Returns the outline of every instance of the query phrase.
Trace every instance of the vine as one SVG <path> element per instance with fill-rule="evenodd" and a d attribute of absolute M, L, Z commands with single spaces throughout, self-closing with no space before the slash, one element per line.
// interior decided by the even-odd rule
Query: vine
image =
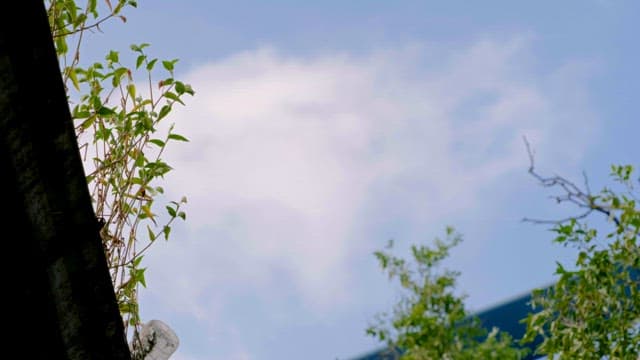
<path fill-rule="evenodd" d="M 141 323 L 138 298 L 139 285 L 146 286 L 143 256 L 158 238 L 169 239 L 172 225 L 176 219 L 187 219 L 183 207 L 187 201 L 185 197 L 177 201 L 168 201 L 160 214 L 157 204 L 165 190 L 158 184 L 172 168 L 162 157 L 170 143 L 189 141 L 183 136 L 174 132 L 174 125 L 165 126 L 168 116 L 176 105 L 184 105 L 185 95 L 195 95 L 190 85 L 175 79 L 174 68 L 178 59 L 158 61 L 147 54 L 148 44 L 134 44 L 129 48 L 136 64 L 128 65 L 120 59 L 120 51 L 109 50 L 103 60 L 83 66 L 80 54 L 81 46 L 88 35 L 101 30 L 101 25 L 112 20 L 127 21 L 122 13 L 126 8 L 137 7 L 137 1 L 131 0 L 105 1 L 99 4 L 96 0 L 87 0 L 80 6 L 76 0 L 44 0 L 53 38 L 70 104 L 71 111 L 95 212 L 101 227 L 100 234 L 117 300 L 127 334 L 138 334 Z M 156 85 L 154 80 L 160 71 L 160 80 Z M 139 75 L 143 78 L 143 82 L 134 81 Z"/>

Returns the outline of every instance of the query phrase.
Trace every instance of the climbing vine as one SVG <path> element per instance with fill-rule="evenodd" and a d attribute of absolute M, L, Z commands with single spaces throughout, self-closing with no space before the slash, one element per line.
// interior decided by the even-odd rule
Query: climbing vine
<path fill-rule="evenodd" d="M 174 69 L 178 59 L 160 60 L 149 55 L 149 44 L 133 44 L 126 55 L 114 50 L 105 51 L 105 57 L 100 61 L 87 61 L 81 57 L 82 44 L 107 21 L 127 22 L 124 11 L 138 6 L 135 0 L 105 0 L 99 3 L 95 0 L 44 0 L 68 98 L 95 212 L 101 227 L 100 233 L 120 311 L 128 334 L 138 333 L 141 323 L 138 298 L 139 285 L 146 286 L 143 255 L 159 239 L 169 240 L 172 224 L 178 219 L 187 219 L 183 207 L 187 201 L 185 197 L 158 205 L 164 199 L 161 181 L 173 168 L 163 160 L 163 155 L 172 143 L 188 141 L 185 137 L 175 132 L 173 124 L 165 124 L 173 108 L 184 103 L 185 96 L 195 94 L 190 86 L 174 78 Z M 132 59 L 131 64 L 124 59 Z"/>

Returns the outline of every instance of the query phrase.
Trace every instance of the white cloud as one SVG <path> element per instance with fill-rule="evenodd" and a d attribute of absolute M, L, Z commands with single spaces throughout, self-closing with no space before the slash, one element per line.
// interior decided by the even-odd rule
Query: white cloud
<path fill-rule="evenodd" d="M 360 227 L 377 220 L 364 218 L 366 207 L 391 200 L 404 203 L 402 216 L 416 222 L 431 220 L 474 206 L 479 197 L 479 190 L 526 166 L 521 136 L 527 134 L 540 150 L 558 152 L 546 163 L 578 160 L 594 126 L 583 98 L 568 95 L 582 93 L 584 69 L 576 74 L 571 64 L 548 71 L 538 71 L 530 60 L 531 38 L 515 37 L 508 41 L 484 40 L 458 50 L 418 45 L 360 56 L 337 54 L 305 58 L 284 55 L 267 48 L 244 52 L 194 69 L 186 77 L 198 94 L 186 108 L 175 114 L 176 129 L 191 139 L 191 144 L 173 147 L 167 155 L 175 170 L 166 189 L 176 197 L 187 194 L 189 236 L 152 248 L 152 286 L 172 307 L 209 320 L 232 302 L 235 293 L 252 293 L 259 302 L 278 302 L 278 296 L 293 296 L 317 313 L 349 301 L 354 272 L 349 263 L 363 245 Z M 563 148 L 565 131 L 580 124 L 581 136 L 570 140 L 570 148 Z M 566 93 L 549 95 L 551 87 L 563 82 Z"/>

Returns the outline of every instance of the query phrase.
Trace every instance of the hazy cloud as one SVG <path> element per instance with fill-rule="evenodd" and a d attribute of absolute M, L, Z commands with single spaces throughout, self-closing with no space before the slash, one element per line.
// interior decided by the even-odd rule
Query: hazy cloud
<path fill-rule="evenodd" d="M 282 308 L 285 299 L 296 299 L 317 314 L 350 301 L 350 286 L 354 281 L 353 257 L 373 250 L 360 235 L 365 228 L 379 219 L 367 217 L 367 206 L 381 207 L 388 201 L 403 202 L 402 217 L 417 222 L 431 220 L 475 206 L 480 190 L 523 168 L 522 135 L 526 134 L 541 149 L 557 153 L 546 161 L 578 161 L 593 129 L 593 119 L 586 108 L 583 88 L 585 69 L 569 64 L 557 69 L 537 70 L 531 55 L 531 39 L 525 36 L 503 41 L 485 40 L 457 49 L 420 44 L 362 55 L 330 54 L 314 57 L 294 57 L 266 48 L 243 52 L 193 69 L 186 77 L 198 93 L 185 110 L 175 115 L 176 129 L 191 139 L 191 144 L 175 147 L 168 155 L 176 170 L 166 189 L 177 198 L 185 193 L 189 197 L 187 229 L 183 236 L 153 249 L 151 283 L 164 302 L 182 311 L 214 322 L 237 294 L 250 294 L 256 302 Z M 563 131 L 576 125 L 579 118 L 579 134 L 566 145 Z M 564 85 L 563 93 L 551 92 L 559 83 Z"/>

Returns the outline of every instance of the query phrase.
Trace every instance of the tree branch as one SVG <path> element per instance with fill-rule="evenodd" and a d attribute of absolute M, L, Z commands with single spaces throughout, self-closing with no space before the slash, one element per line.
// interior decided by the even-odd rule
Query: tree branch
<path fill-rule="evenodd" d="M 569 221 L 573 219 L 584 219 L 594 211 L 599 212 L 610 218 L 619 226 L 621 221 L 615 216 L 613 216 L 609 205 L 596 203 L 597 197 L 592 195 L 589 185 L 587 175 L 583 172 L 584 183 L 586 190 L 582 189 L 573 182 L 561 176 L 557 175 L 549 177 L 542 176 L 536 171 L 534 159 L 535 153 L 526 137 L 522 136 L 524 141 L 529 159 L 529 165 L 528 172 L 544 187 L 550 188 L 555 187 L 560 187 L 565 194 L 561 195 L 552 196 L 558 203 L 571 202 L 580 208 L 587 209 L 581 215 L 569 217 L 559 220 L 547 220 L 524 218 L 523 221 L 530 222 L 537 224 L 561 224 Z"/>

